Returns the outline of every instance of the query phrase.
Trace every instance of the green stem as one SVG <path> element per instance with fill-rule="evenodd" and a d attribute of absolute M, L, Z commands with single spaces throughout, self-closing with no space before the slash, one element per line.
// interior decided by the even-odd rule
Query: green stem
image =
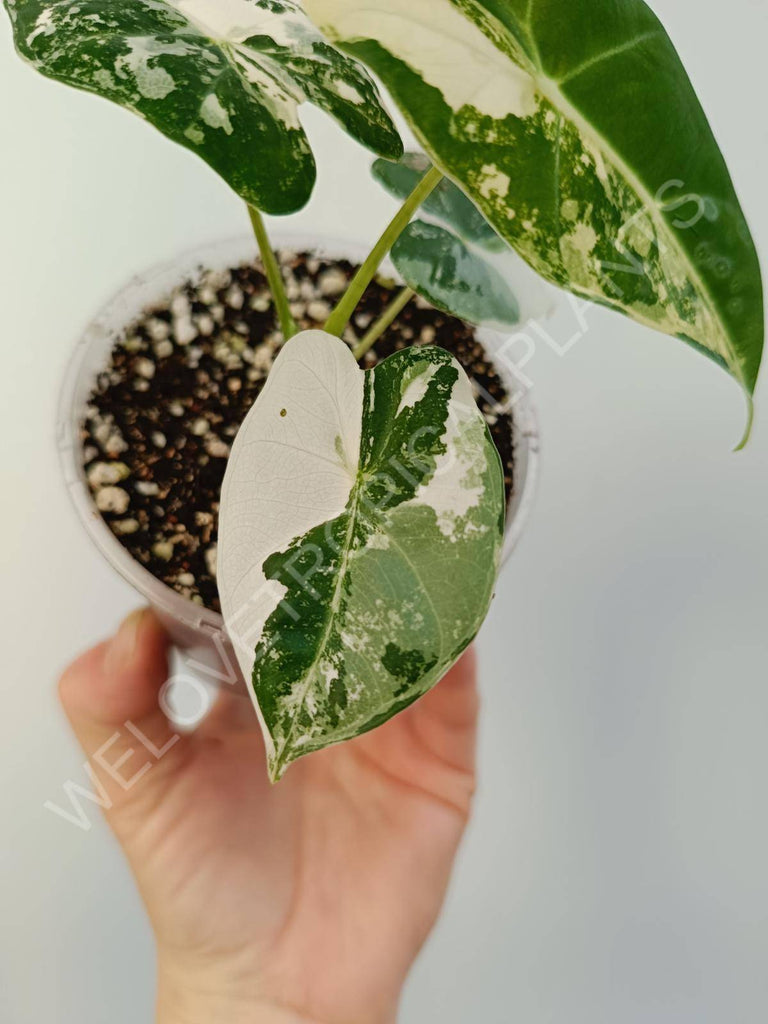
<path fill-rule="evenodd" d="M 273 299 L 284 338 L 286 341 L 297 333 L 297 326 L 290 312 L 289 304 L 280 267 L 274 252 L 271 247 L 265 225 L 260 212 L 255 208 L 249 205 L 248 210 L 258 245 L 262 261 Z"/>
<path fill-rule="evenodd" d="M 410 221 L 412 216 L 443 178 L 442 172 L 433 166 L 424 176 L 390 223 L 353 279 L 347 291 L 325 324 L 325 331 L 340 337 L 343 332 L 362 296 L 375 275 L 382 261 Z"/>
<path fill-rule="evenodd" d="M 414 290 L 406 285 L 386 308 L 378 319 L 372 326 L 353 350 L 354 357 L 359 360 L 370 350 L 375 343 L 394 321 L 415 294 Z"/>

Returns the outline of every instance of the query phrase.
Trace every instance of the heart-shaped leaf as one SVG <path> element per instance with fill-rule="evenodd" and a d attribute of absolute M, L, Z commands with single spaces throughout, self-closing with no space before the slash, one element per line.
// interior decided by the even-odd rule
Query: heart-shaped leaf
<path fill-rule="evenodd" d="M 403 152 L 400 139 L 365 69 L 325 41 L 293 0 L 6 0 L 18 52 L 44 75 L 109 99 L 145 118 L 172 140 L 199 154 L 251 205 L 273 214 L 292 212 L 305 204 L 315 182 L 315 163 L 298 115 L 298 105 L 307 99 L 333 116 L 359 141 L 379 154 L 396 158 Z"/>
<path fill-rule="evenodd" d="M 286 342 L 260 395 L 236 438 L 223 487 L 219 541 L 218 584 L 225 620 L 255 700 L 266 741 L 270 776 L 276 781 L 294 759 L 378 726 L 428 691 L 474 638 L 487 612 L 495 583 L 504 525 L 504 486 L 500 461 L 463 370 L 447 352 L 433 346 L 405 349 L 364 373 L 343 341 L 321 331 L 308 331 Z"/>
<path fill-rule="evenodd" d="M 450 179 L 443 179 L 422 205 L 422 210 L 456 231 L 460 238 L 483 247 L 491 251 L 502 251 L 508 247 L 469 198 Z M 376 159 L 372 166 L 372 175 L 395 197 L 403 200 L 409 196 L 431 165 L 430 160 L 423 154 L 411 151 L 405 153 L 399 161 Z"/>
<path fill-rule="evenodd" d="M 439 309 L 474 324 L 483 324 L 502 329 L 518 324 L 520 317 L 519 304 L 502 276 L 480 255 L 469 249 L 459 237 L 442 227 L 417 220 L 410 223 L 391 250 L 392 261 L 405 283 Z"/>
<path fill-rule="evenodd" d="M 693 343 L 725 365 L 750 395 L 755 387 L 763 346 L 763 304 L 761 278 L 755 250 L 726 167 L 705 116 L 670 39 L 648 5 L 639 0 L 306 0 L 306 10 L 327 35 L 378 72 L 435 164 L 461 185 L 496 229 L 544 277 L 583 296 L 624 311 L 645 324 Z"/>

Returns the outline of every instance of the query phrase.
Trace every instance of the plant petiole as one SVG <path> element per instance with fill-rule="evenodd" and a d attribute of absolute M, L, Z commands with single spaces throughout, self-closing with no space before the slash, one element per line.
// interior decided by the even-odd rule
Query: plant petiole
<path fill-rule="evenodd" d="M 260 212 L 255 208 L 249 205 L 248 210 L 258 245 L 263 265 L 277 313 L 281 329 L 286 341 L 297 333 L 297 326 L 291 314 L 281 270 L 274 252 L 271 247 L 265 225 Z"/>
<path fill-rule="evenodd" d="M 386 308 L 353 350 L 354 357 L 359 360 L 372 348 L 375 343 L 391 325 L 400 313 L 416 294 L 412 288 L 405 286 Z"/>
<path fill-rule="evenodd" d="M 443 178 L 443 172 L 432 166 L 426 173 L 382 234 L 375 246 L 352 280 L 348 289 L 324 326 L 328 333 L 341 336 L 354 311 L 368 286 L 374 277 L 382 261 L 410 221 L 412 216 Z"/>

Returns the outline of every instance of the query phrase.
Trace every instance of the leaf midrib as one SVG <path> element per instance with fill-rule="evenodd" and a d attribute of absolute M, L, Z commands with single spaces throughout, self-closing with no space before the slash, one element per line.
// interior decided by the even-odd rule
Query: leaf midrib
<path fill-rule="evenodd" d="M 343 584 L 346 578 L 352 553 L 352 542 L 357 524 L 360 507 L 360 498 L 363 492 L 362 472 L 358 470 L 350 493 L 351 503 L 348 510 L 349 520 L 344 540 L 342 557 L 337 573 L 332 597 L 328 607 L 326 622 L 315 656 L 305 674 L 305 682 L 300 692 L 300 698 L 297 705 L 299 710 L 305 706 L 306 700 L 314 683 L 316 670 L 326 651 L 340 603 Z M 282 757 L 289 749 L 295 730 L 298 712 L 292 718 L 289 728 L 283 738 L 280 747 L 275 749 L 275 765 L 278 771 L 283 767 Z"/>

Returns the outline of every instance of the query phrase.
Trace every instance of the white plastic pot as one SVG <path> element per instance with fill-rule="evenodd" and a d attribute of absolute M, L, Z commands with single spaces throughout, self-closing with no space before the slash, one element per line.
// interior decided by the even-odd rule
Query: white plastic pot
<path fill-rule="evenodd" d="M 91 539 L 113 568 L 137 590 L 162 620 L 176 646 L 215 671 L 220 670 L 222 653 L 229 659 L 230 649 L 221 616 L 182 597 L 135 561 L 110 530 L 95 506 L 84 472 L 80 434 L 89 397 L 97 374 L 107 366 L 112 348 L 126 326 L 138 318 L 148 306 L 160 305 L 178 285 L 209 270 L 230 268 L 257 259 L 257 250 L 253 237 L 242 237 L 200 248 L 134 277 L 104 306 L 79 339 L 68 368 L 60 400 L 57 431 L 58 445 L 65 481 L 76 510 Z M 515 460 L 513 497 L 509 514 L 503 557 L 506 562 L 520 537 L 533 501 L 538 468 L 539 434 L 535 410 L 509 364 L 497 358 L 503 338 L 495 332 L 478 332 L 508 392 L 513 398 Z M 329 259 L 346 259 L 353 263 L 363 262 L 369 247 L 359 243 L 301 234 L 276 233 L 273 243 L 278 248 L 312 252 Z M 396 278 L 393 268 L 385 263 L 383 271 Z"/>

